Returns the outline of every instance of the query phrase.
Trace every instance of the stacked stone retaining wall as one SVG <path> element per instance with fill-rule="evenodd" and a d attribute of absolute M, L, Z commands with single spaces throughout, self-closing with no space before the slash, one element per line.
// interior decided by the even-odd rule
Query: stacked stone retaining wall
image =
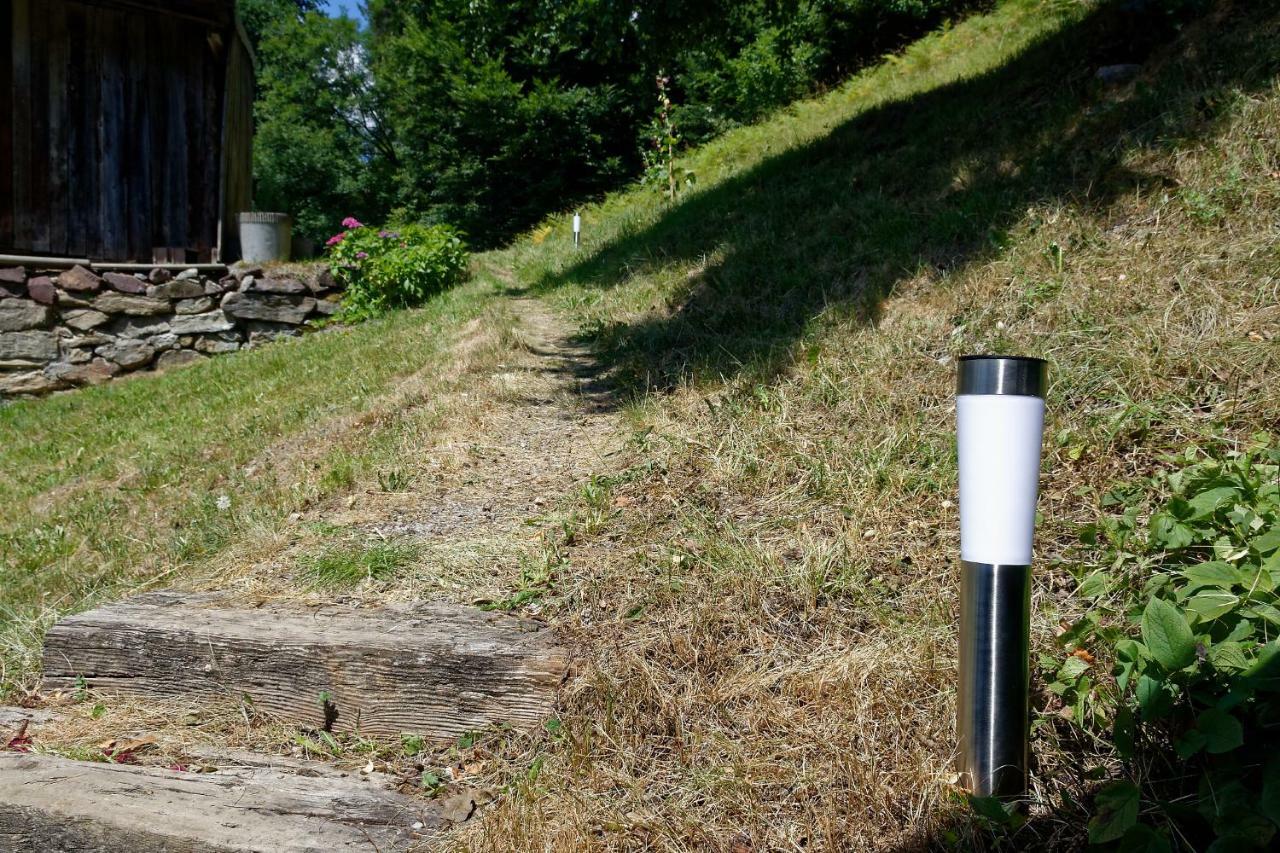
<path fill-rule="evenodd" d="M 340 288 L 326 266 L 265 271 L 256 267 L 237 267 L 212 277 L 195 268 L 178 271 L 156 268 L 144 273 L 97 271 L 78 266 L 62 270 L 32 270 L 22 267 L 0 268 L 0 397 L 41 394 L 105 381 L 139 370 L 168 368 L 300 333 L 305 325 L 337 312 Z"/>

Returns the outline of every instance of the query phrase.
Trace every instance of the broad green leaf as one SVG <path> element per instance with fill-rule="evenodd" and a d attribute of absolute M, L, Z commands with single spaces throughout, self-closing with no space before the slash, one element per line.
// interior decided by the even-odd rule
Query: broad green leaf
<path fill-rule="evenodd" d="M 1239 642 L 1250 638 L 1253 636 L 1255 628 L 1254 624 L 1246 618 L 1241 618 L 1236 624 L 1228 636 L 1224 638 L 1224 642 Z M 1242 617 L 1249 615 L 1241 613 Z"/>
<path fill-rule="evenodd" d="M 1128 780 L 1120 780 L 1107 785 L 1099 791 L 1096 797 L 1097 811 L 1088 823 L 1088 835 L 1090 843 L 1101 844 L 1118 840 L 1137 824 L 1140 796 L 1138 787 Z"/>
<path fill-rule="evenodd" d="M 1113 739 L 1117 752 L 1121 758 L 1127 760 L 1132 757 L 1134 752 L 1136 732 L 1136 722 L 1132 710 L 1126 705 L 1122 705 L 1117 710 L 1115 718 Z"/>
<path fill-rule="evenodd" d="M 1215 644 L 1209 651 L 1209 659 L 1218 670 L 1241 671 L 1248 668 L 1249 662 L 1244 652 L 1243 646 L 1239 642 L 1231 641 L 1226 641 Z"/>
<path fill-rule="evenodd" d="M 1117 681 L 1117 685 L 1122 692 L 1126 690 L 1130 679 L 1141 658 L 1142 647 L 1136 642 L 1128 638 L 1118 641 L 1115 646 L 1116 658 L 1115 674 Z"/>
<path fill-rule="evenodd" d="M 1266 818 L 1242 807 L 1240 814 L 1235 814 L 1214 821 L 1214 829 L 1220 836 L 1209 849 L 1215 853 L 1230 853 L 1271 849 L 1269 844 L 1276 832 L 1275 826 Z"/>
<path fill-rule="evenodd" d="M 1151 576 L 1143 586 L 1142 597 L 1148 599 L 1159 595 L 1171 582 L 1172 577 L 1169 573 L 1160 572 Z"/>
<path fill-rule="evenodd" d="M 1262 603 L 1254 603 L 1241 610 L 1242 614 L 1249 616 L 1255 616 L 1265 620 L 1275 626 L 1280 627 L 1280 609 L 1268 604 Z"/>
<path fill-rule="evenodd" d="M 1207 736 L 1196 728 L 1188 731 L 1174 743 L 1174 748 L 1177 755 L 1185 761 L 1204 749 L 1207 742 Z"/>
<path fill-rule="evenodd" d="M 1252 563 L 1245 563 L 1240 568 L 1246 579 L 1243 585 L 1252 596 L 1267 595 L 1273 593 L 1276 589 L 1278 577 L 1278 573 L 1265 566 Z"/>
<path fill-rule="evenodd" d="M 1256 551 L 1259 555 L 1266 555 L 1280 548 L 1280 525 L 1274 525 L 1266 532 L 1253 538 L 1250 542 L 1250 547 Z"/>
<path fill-rule="evenodd" d="M 1208 847 L 1204 849 L 1204 853 L 1257 853 L 1257 846 L 1244 839 L 1230 836 L 1216 838 Z"/>
<path fill-rule="evenodd" d="M 1166 717 L 1172 708 L 1172 698 L 1164 682 L 1155 679 L 1145 674 L 1139 677 L 1137 688 L 1137 697 L 1142 715 L 1146 722 Z"/>
<path fill-rule="evenodd" d="M 1189 499 L 1188 503 L 1192 511 L 1191 520 L 1197 520 L 1207 518 L 1223 506 L 1232 503 L 1239 495 L 1237 488 L 1224 486 L 1203 491 Z"/>
<path fill-rule="evenodd" d="M 972 809 L 978 814 L 999 826 L 1008 826 L 1014 821 L 1012 809 L 1016 807 L 1013 803 L 1007 803 L 996 797 L 987 797 L 969 796 L 969 803 Z"/>
<path fill-rule="evenodd" d="M 1156 543 L 1169 550 L 1180 550 L 1190 545 L 1194 539 L 1193 530 L 1187 525 L 1166 513 L 1159 513 L 1152 518 L 1151 525 L 1151 534 Z"/>
<path fill-rule="evenodd" d="M 1073 655 L 1067 658 L 1059 670 L 1059 678 L 1073 682 L 1082 675 L 1089 669 L 1089 664 L 1079 657 Z"/>
<path fill-rule="evenodd" d="M 1239 597 L 1229 592 L 1214 589 L 1202 591 L 1190 599 L 1186 604 L 1186 609 L 1197 615 L 1200 621 L 1208 622 L 1218 618 L 1229 612 L 1238 605 L 1240 601 Z"/>
<path fill-rule="evenodd" d="M 1231 714 L 1218 708 L 1212 708 L 1202 713 L 1197 720 L 1197 729 L 1205 736 L 1205 750 L 1212 754 L 1221 754 L 1240 747 L 1243 743 L 1243 729 L 1239 720 Z"/>
<path fill-rule="evenodd" d="M 1211 586 L 1229 590 L 1236 585 L 1242 585 L 1246 583 L 1246 578 L 1241 570 L 1225 562 L 1213 561 L 1191 566 L 1181 571 L 1182 576 L 1188 580 L 1188 588 L 1193 590 L 1206 586 Z"/>
<path fill-rule="evenodd" d="M 1109 588 L 1109 579 L 1105 572 L 1095 571 L 1086 577 L 1080 584 L 1077 590 L 1077 596 L 1084 598 L 1096 598 L 1106 594 Z"/>
<path fill-rule="evenodd" d="M 1261 647 L 1258 655 L 1249 668 L 1241 676 L 1245 683 L 1255 689 L 1270 692 L 1280 692 L 1280 640 L 1275 640 Z"/>
<path fill-rule="evenodd" d="M 1187 667 L 1195 661 L 1195 640 L 1188 623 L 1184 616 L 1168 602 L 1154 597 L 1147 605 L 1141 620 L 1141 633 L 1146 646 L 1155 660 L 1167 670 L 1174 671 Z"/>
<path fill-rule="evenodd" d="M 1248 549 L 1239 545 L 1232 537 L 1226 536 L 1221 536 L 1213 544 L 1214 556 L 1219 560 L 1229 561 L 1233 562 L 1247 556 Z"/>
<path fill-rule="evenodd" d="M 1138 824 L 1133 827 L 1125 834 L 1117 848 L 1117 853 L 1171 853 L 1172 849 L 1166 837 L 1150 827 L 1143 824 Z"/>

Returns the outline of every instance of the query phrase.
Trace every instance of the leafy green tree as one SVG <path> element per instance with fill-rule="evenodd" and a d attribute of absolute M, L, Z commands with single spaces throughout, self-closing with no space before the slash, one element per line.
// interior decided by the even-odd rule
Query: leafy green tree
<path fill-rule="evenodd" d="M 263 34 L 259 49 L 259 97 L 255 110 L 257 129 L 254 151 L 257 207 L 292 213 L 299 234 L 319 241 L 338 230 L 338 223 L 347 215 L 376 218 L 389 207 L 388 187 L 398 159 L 381 115 L 361 31 L 353 20 L 330 18 L 315 12 L 276 18 Z"/>
<path fill-rule="evenodd" d="M 237 12 L 254 49 L 258 49 L 264 35 L 274 26 L 291 19 L 295 19 L 309 12 L 319 11 L 322 5 L 321 0 L 238 0 Z"/>
<path fill-rule="evenodd" d="M 666 137 L 694 145 L 738 123 L 747 122 L 849 72 L 968 5 L 972 0 L 659 0 L 641 4 L 604 0 L 368 0 L 369 30 L 316 14 L 317 0 L 241 0 L 242 15 L 259 40 L 260 87 L 257 163 L 259 204 L 295 213 L 302 233 L 319 238 L 348 213 L 375 220 L 390 216 L 456 225 L 480 246 L 498 244 L 550 212 L 602 192 L 645 169 L 644 151 L 652 148 L 656 77 L 662 73 L 670 101 Z"/>
<path fill-rule="evenodd" d="M 687 143 L 698 143 L 734 124 L 749 121 L 844 73 L 966 5 L 964 0 L 704 0 L 634 4 L 605 0 L 534 0 L 517 4 L 482 0 L 370 0 L 372 70 L 385 102 L 385 118 L 395 128 L 397 204 L 410 215 L 460 225 L 479 245 L 497 243 L 555 209 L 563 209 L 640 171 L 653 117 L 654 80 L 660 71 L 669 76 L 676 133 Z"/>

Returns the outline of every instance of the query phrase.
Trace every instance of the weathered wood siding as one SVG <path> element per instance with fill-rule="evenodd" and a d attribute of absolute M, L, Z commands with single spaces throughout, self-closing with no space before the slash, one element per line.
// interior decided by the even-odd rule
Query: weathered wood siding
<path fill-rule="evenodd" d="M 173 2 L 162 11 L 147 3 L 100 0 L 0 0 L 0 252 L 146 262 L 158 254 L 186 261 L 210 260 L 217 242 L 222 200 L 232 201 L 221 176 L 249 170 L 248 132 L 242 126 L 224 151 L 223 120 L 252 109 L 252 71 L 232 25 L 232 0 Z M 232 65 L 237 65 L 232 104 L 226 98 Z M 235 202 L 247 205 L 244 189 L 237 184 Z"/>
<path fill-rule="evenodd" d="M 223 193 L 222 243 L 224 259 L 239 257 L 239 244 L 237 230 L 237 213 L 252 209 L 252 167 L 253 107 L 255 84 L 254 68 L 248 49 L 240 38 L 231 41 L 226 69 L 226 85 L 224 103 L 224 128 L 222 153 Z"/>

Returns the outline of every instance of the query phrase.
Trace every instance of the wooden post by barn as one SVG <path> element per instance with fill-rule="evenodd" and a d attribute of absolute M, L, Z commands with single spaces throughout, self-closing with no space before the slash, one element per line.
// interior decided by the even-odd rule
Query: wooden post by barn
<path fill-rule="evenodd" d="M 250 207 L 253 77 L 252 56 L 235 16 L 235 0 L 5 0 L 0 3 L 0 254 L 87 258 L 95 261 L 195 263 L 237 258 L 235 214 Z"/>

